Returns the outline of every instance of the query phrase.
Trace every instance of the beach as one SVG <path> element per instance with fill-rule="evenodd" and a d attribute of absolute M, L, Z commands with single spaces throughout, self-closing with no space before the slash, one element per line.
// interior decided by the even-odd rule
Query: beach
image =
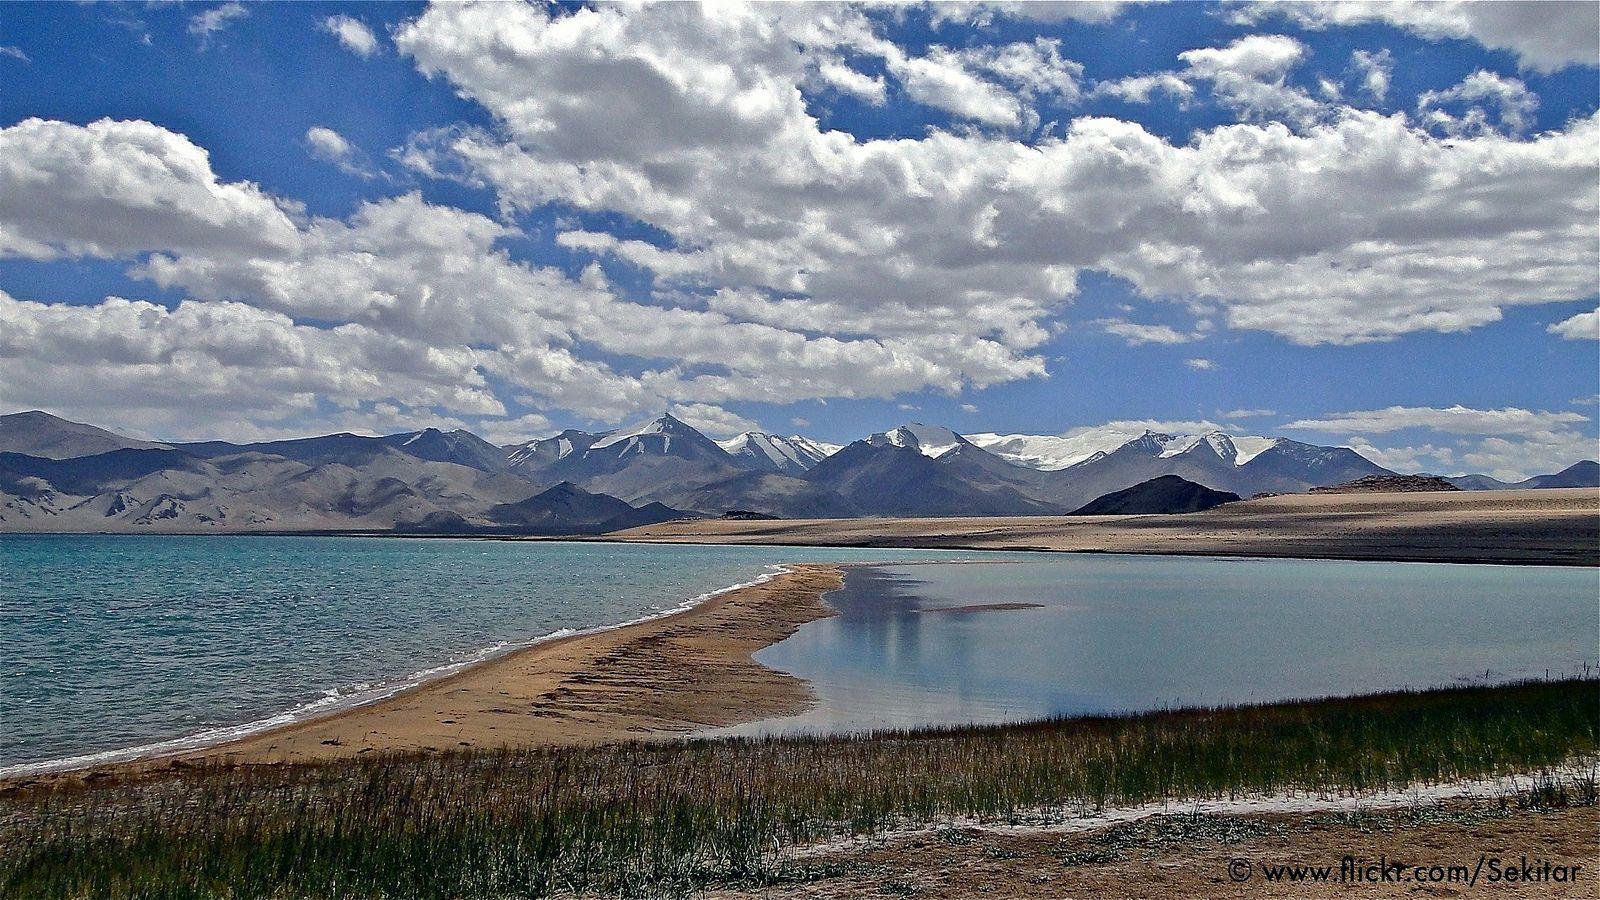
<path fill-rule="evenodd" d="M 704 728 L 798 712 L 811 698 L 804 682 L 751 661 L 751 653 L 788 636 L 803 623 L 833 614 L 819 598 L 842 583 L 842 571 L 834 565 L 793 565 L 765 580 L 716 594 L 692 608 L 655 619 L 541 642 L 362 706 L 257 733 L 226 743 L 152 758 L 99 765 L 69 772 L 14 777 L 11 784 L 152 772 L 204 763 L 267 764 L 330 760 L 380 752 L 430 752 L 475 748 L 588 745 L 650 737 L 676 736 Z"/>
<path fill-rule="evenodd" d="M 15 776 L 14 781 L 145 770 L 209 762 L 274 763 L 338 759 L 379 752 L 437 752 L 469 748 L 590 745 L 626 740 L 679 737 L 699 730 L 795 714 L 808 708 L 814 694 L 805 681 L 756 663 L 750 655 L 787 637 L 806 622 L 834 614 L 821 595 L 842 585 L 843 570 L 828 564 L 794 565 L 765 581 L 724 591 L 687 610 L 647 621 L 546 640 L 366 704 L 276 727 L 221 744 L 125 762 L 99 764 L 58 776 Z M 1581 565 L 1600 563 L 1600 493 L 1586 489 L 1408 494 L 1294 495 L 1231 504 L 1208 512 L 1171 516 L 751 521 L 699 520 L 669 523 L 621 532 L 607 539 L 646 542 L 737 543 L 1033 550 Z"/>
<path fill-rule="evenodd" d="M 1578 884 L 1495 891 L 1496 896 L 1592 896 L 1594 866 L 1592 782 L 1592 680 L 1310 701 L 1215 713 L 1202 709 L 882 737 L 678 743 L 704 729 L 801 713 L 819 696 L 809 682 L 758 663 L 751 655 L 836 612 L 823 596 L 844 586 L 847 563 L 806 563 L 710 596 L 691 608 L 644 621 L 543 641 L 365 705 L 181 754 L 10 779 L 0 790 L 14 827 L 0 842 L 40 839 L 80 848 L 84 829 L 103 828 L 102 851 L 30 850 L 61 863 L 15 870 L 46 897 L 61 887 L 109 885 L 131 870 L 132 835 L 162 831 L 146 876 L 152 884 L 254 877 L 291 845 L 320 848 L 284 882 L 313 897 L 350 883 L 401 885 L 398 895 L 482 877 L 508 878 L 506 893 L 539 893 L 552 873 L 601 893 L 638 892 L 669 877 L 680 894 L 861 897 L 882 895 L 1105 896 L 1321 896 L 1316 891 L 1226 880 L 1232 861 L 1324 863 L 1350 852 L 1390 852 L 1429 863 L 1482 853 L 1527 854 L 1591 867 Z M 1474 512 L 1474 529 L 1527 530 L 1522 562 L 1565 562 L 1583 531 L 1557 500 L 1542 546 L 1525 502 Z M 1036 602 L 984 602 L 926 607 L 928 620 L 1025 617 L 1039 612 Z M 1557 804 L 1534 792 L 1528 775 L 1558 766 L 1573 773 Z M 1407 557 L 1453 563 L 1448 528 L 1435 528 Z M 1350 715 L 1371 723 L 1374 746 L 1343 746 Z M 1138 778 L 1108 794 L 1100 775 L 1113 758 Z M 1477 792 L 1466 779 L 1498 773 L 1522 779 L 1503 791 Z M 1478 742 L 1467 765 L 1442 760 L 1464 740 Z M 1285 790 L 1305 793 L 1306 810 L 1280 812 Z M 1371 789 L 1388 785 L 1394 809 L 1373 811 Z M 1430 749 L 1413 758 L 1392 753 L 1420 739 Z M 1417 784 L 1449 795 L 1419 803 Z M 1198 760 L 1211 762 L 1174 781 L 1169 775 Z M 1130 740 L 1153 760 L 1129 762 Z M 1039 827 L 997 825 L 1042 816 Z M 1119 819 L 1116 804 L 1149 817 Z M 1199 516 L 1167 517 L 1179 529 Z M 1323 544 L 1296 544 L 1309 557 Z M 1301 529 L 1336 536 L 1334 526 Z"/>
<path fill-rule="evenodd" d="M 368 705 L 177 757 L 235 762 L 297 762 L 353 756 L 375 751 L 422 751 L 538 745 L 583 745 L 682 733 L 802 710 L 810 697 L 804 683 L 755 663 L 751 653 L 785 638 L 803 623 L 832 614 L 820 595 L 842 584 L 842 571 L 831 565 L 796 565 L 764 581 L 717 594 L 693 608 L 657 619 L 540 643 Z"/>
<path fill-rule="evenodd" d="M 813 520 L 682 520 L 615 532 L 600 540 L 838 546 L 1060 551 L 1600 566 L 1600 492 L 1592 488 L 1509 491 L 1283 495 L 1227 504 L 1208 511 L 1178 515 L 817 519 Z"/>

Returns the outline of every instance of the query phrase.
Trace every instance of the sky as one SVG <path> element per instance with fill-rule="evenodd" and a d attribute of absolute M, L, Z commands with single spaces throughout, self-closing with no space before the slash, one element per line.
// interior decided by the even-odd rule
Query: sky
<path fill-rule="evenodd" d="M 844 442 L 911 420 L 973 432 L 1057 434 L 1118 422 L 1183 433 L 1214 428 L 1351 446 L 1393 469 L 1520 478 L 1596 456 L 1600 362 L 1600 41 L 1595 3 L 1091 3 L 802 5 L 0 4 L 0 411 L 38 408 L 145 437 L 242 439 L 463 426 L 501 444 L 672 413 L 718 437 L 750 428 Z"/>

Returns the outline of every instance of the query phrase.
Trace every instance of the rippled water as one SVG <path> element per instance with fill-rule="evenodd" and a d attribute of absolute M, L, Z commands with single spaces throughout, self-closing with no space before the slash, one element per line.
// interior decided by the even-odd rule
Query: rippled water
<path fill-rule="evenodd" d="M 125 748 L 197 734 L 221 738 L 229 727 L 300 714 L 387 693 L 428 673 L 564 630 L 610 625 L 675 608 L 700 595 L 759 577 L 780 562 L 912 559 L 939 555 L 927 552 L 328 537 L 0 535 L 0 766 Z"/>
<path fill-rule="evenodd" d="M 1154 709 L 1180 705 L 1251 702 L 1574 673 L 1596 662 L 1600 607 L 1600 570 L 1568 568 L 1062 554 L 994 565 L 931 564 L 850 570 L 844 589 L 827 596 L 842 615 L 807 624 L 789 639 L 755 654 L 758 661 L 812 681 L 820 703 L 805 714 L 726 730 L 746 734 L 846 731 L 931 724 L 994 723 L 1058 715 Z M 1039 604 L 1024 608 L 995 608 L 992 604 Z"/>

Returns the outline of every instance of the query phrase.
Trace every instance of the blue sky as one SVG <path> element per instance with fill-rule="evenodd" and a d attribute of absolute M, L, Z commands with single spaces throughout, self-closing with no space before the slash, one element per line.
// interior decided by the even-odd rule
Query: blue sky
<path fill-rule="evenodd" d="M 1595 455 L 1597 87 L 1593 5 L 1411 8 L 1229 4 L 729 8 L 427 7 L 402 4 L 22 4 L 0 9 L 0 303 L 0 408 L 39 408 L 156 437 L 236 437 L 465 425 L 502 442 L 627 421 L 667 408 L 715 433 L 752 428 L 844 441 L 912 419 L 975 431 L 1048 434 L 1127 420 L 1178 431 L 1212 427 L 1352 445 L 1394 468 L 1527 474 Z"/>

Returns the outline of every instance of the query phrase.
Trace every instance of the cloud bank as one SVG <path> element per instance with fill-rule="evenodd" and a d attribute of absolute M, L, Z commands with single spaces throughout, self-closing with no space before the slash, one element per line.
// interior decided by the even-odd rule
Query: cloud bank
<path fill-rule="evenodd" d="M 1460 332 L 1498 321 L 1507 307 L 1585 299 L 1594 293 L 1600 117 L 1588 114 L 1536 134 L 1538 99 L 1521 79 L 1484 70 L 1389 113 L 1369 108 L 1391 97 L 1396 59 L 1383 49 L 1352 54 L 1343 85 L 1308 93 L 1309 45 L 1268 25 L 1321 29 L 1368 21 L 1510 49 L 1534 72 L 1574 63 L 1567 39 L 1522 26 L 1544 15 L 1447 4 L 1425 17 L 1411 7 L 1247 6 L 1233 12 L 1264 32 L 1182 51 L 1158 69 L 1101 83 L 1054 37 L 898 45 L 882 10 L 848 5 L 614 5 L 558 11 L 539 5 L 436 5 L 387 34 L 402 59 L 484 110 L 486 123 L 416 132 L 393 156 L 424 187 L 447 179 L 489 192 L 496 217 L 431 202 L 421 189 L 368 199 L 339 217 L 310 216 L 298 199 L 217 175 L 206 148 L 178 131 L 135 119 L 71 123 L 28 118 L 0 132 L 0 255 L 39 261 L 108 259 L 179 301 L 156 303 L 114 296 L 87 306 L 1 294 L 0 404 L 74 410 L 115 407 L 174 434 L 291 427 L 296 422 L 468 421 L 502 436 L 567 415 L 609 421 L 670 407 L 718 431 L 746 423 L 728 404 L 951 393 L 1047 377 L 1047 350 L 1088 273 L 1124 280 L 1147 310 L 1093 324 L 1133 345 L 1198 344 L 1233 329 L 1305 346 L 1393 341 L 1418 332 Z M 1074 113 L 1095 96 L 1211 105 L 1227 119 L 1175 139 L 1123 118 Z M 1001 5 L 938 6 L 934 15 L 963 23 L 1064 17 L 1108 23 L 1122 14 L 1117 4 Z M 867 137 L 828 124 L 834 103 L 913 112 L 933 123 L 913 134 Z M 298 138 L 314 156 L 365 180 L 370 162 L 335 129 L 318 123 Z M 554 245 L 578 260 L 568 267 L 530 263 L 512 251 L 531 215 L 554 216 Z M 336 15 L 317 25 L 363 59 L 386 49 L 364 22 Z M 240 16 L 226 4 L 195 15 L 196 35 L 207 40 Z M 1551 326 L 1560 337 L 1593 337 L 1592 313 Z M 1150 320 L 1171 306 L 1198 323 L 1189 331 Z M 1196 372 L 1214 367 L 1210 354 L 1186 360 Z"/>

